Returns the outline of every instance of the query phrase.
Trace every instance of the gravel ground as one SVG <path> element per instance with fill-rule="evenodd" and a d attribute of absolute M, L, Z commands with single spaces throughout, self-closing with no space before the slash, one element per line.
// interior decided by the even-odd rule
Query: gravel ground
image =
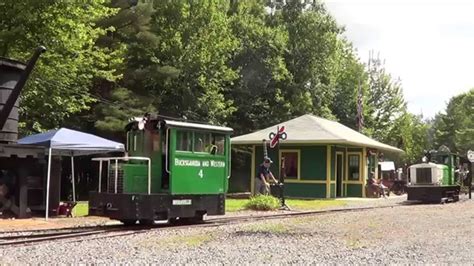
<path fill-rule="evenodd" d="M 380 264 L 421 263 L 440 264 L 444 263 L 467 264 L 474 264 L 474 254 L 470 251 L 473 244 L 474 226 L 471 221 L 474 216 L 474 200 L 442 205 L 410 205 L 398 207 L 354 212 L 324 214 L 308 217 L 304 217 L 248 223 L 214 228 L 184 228 L 160 229 L 137 235 L 69 243 L 64 241 L 27 247 L 5 248 L 0 250 L 0 264 L 10 263 L 14 264 L 37 263 L 45 264 L 72 263 L 113 263 L 142 264 L 147 263 L 170 264 L 300 264 L 316 263 L 361 264 Z"/>

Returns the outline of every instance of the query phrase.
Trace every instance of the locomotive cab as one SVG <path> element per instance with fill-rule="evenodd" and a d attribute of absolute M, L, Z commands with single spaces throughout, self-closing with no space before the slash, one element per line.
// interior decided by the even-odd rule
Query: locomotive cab
<path fill-rule="evenodd" d="M 232 128 L 204 124 L 192 123 L 166 119 L 148 117 L 144 119 L 136 119 L 127 125 L 127 156 L 114 158 L 95 158 L 102 164 L 105 160 L 109 167 L 106 187 L 105 191 L 99 190 L 90 194 L 90 214 L 108 217 L 119 220 L 127 224 L 133 224 L 137 221 L 148 224 L 155 220 L 186 220 L 201 221 L 204 214 L 215 215 L 221 215 L 225 213 L 225 195 L 227 191 L 230 174 L 230 136 L 232 132 Z"/>

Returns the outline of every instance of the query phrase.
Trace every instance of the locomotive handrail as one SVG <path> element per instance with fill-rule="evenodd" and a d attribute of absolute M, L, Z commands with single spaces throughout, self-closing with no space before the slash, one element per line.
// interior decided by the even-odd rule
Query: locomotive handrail
<path fill-rule="evenodd" d="M 228 167 L 229 167 L 227 179 L 230 179 L 231 175 L 231 151 L 229 148 L 228 154 L 229 152 L 228 163 Z"/>
<path fill-rule="evenodd" d="M 99 161 L 99 185 L 98 192 L 101 192 L 102 162 L 105 161 L 109 161 L 108 168 L 110 168 L 110 161 L 113 160 L 115 161 L 115 183 L 114 193 L 117 194 L 118 168 L 118 161 L 121 160 L 138 160 L 147 161 L 148 169 L 148 194 L 151 194 L 151 158 L 145 157 L 133 157 L 135 156 L 130 157 L 126 156 L 128 157 L 106 157 L 92 158 L 92 161 Z"/>
<path fill-rule="evenodd" d="M 166 137 L 165 135 L 166 140 L 165 155 L 165 170 L 168 174 L 170 173 L 168 164 L 169 164 L 168 152 L 169 148 L 169 130 L 171 129 L 167 128 L 166 133 Z"/>

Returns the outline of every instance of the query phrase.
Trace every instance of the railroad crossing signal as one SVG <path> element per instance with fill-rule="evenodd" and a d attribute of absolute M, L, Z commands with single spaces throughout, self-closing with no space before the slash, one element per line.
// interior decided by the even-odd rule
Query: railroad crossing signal
<path fill-rule="evenodd" d="M 467 156 L 470 162 L 474 162 L 474 151 L 470 150 L 467 152 Z"/>
<path fill-rule="evenodd" d="M 276 134 L 272 132 L 269 135 L 270 143 L 270 147 L 273 148 L 278 144 L 280 139 L 283 140 L 285 140 L 287 137 L 287 135 L 285 131 L 285 127 L 283 126 L 280 128 L 277 127 L 277 132 Z"/>

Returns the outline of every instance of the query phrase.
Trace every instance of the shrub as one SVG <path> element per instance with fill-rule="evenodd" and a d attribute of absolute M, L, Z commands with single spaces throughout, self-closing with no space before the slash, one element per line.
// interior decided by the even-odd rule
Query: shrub
<path fill-rule="evenodd" d="M 245 209 L 258 210 L 265 211 L 278 209 L 280 207 L 280 203 L 279 199 L 269 195 L 257 195 L 259 196 L 251 197 L 249 200 L 245 205 Z"/>

